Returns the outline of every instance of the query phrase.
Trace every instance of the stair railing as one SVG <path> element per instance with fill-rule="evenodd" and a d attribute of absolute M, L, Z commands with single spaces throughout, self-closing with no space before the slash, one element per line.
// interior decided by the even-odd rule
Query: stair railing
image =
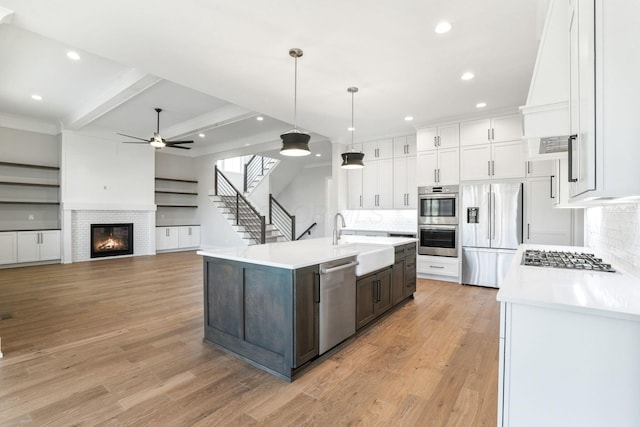
<path fill-rule="evenodd" d="M 315 222 L 312 224 L 303 232 L 296 238 L 296 240 L 300 240 L 304 235 L 308 233 L 309 235 L 311 234 L 311 230 L 317 225 L 317 222 Z"/>
<path fill-rule="evenodd" d="M 266 229 L 266 223 L 265 216 L 260 214 L 249 202 L 235 187 L 221 171 L 215 165 L 214 181 L 215 195 L 219 196 L 235 217 L 236 221 L 236 225 L 243 226 L 254 240 L 262 244 L 265 243 Z"/>
<path fill-rule="evenodd" d="M 282 205 L 270 194 L 269 197 L 269 213 L 270 223 L 272 224 L 281 231 L 283 236 L 287 241 L 291 241 L 295 240 L 295 216 L 290 215 Z"/>
<path fill-rule="evenodd" d="M 244 192 L 246 193 L 248 190 L 248 186 L 259 176 L 264 175 L 265 169 L 265 157 L 257 155 L 253 155 L 250 159 L 244 166 Z"/>

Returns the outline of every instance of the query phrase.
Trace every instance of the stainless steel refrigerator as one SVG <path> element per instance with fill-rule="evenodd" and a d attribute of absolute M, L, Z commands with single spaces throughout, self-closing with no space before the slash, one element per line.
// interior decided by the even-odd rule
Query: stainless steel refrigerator
<path fill-rule="evenodd" d="M 522 214 L 523 199 L 521 183 L 485 183 L 483 184 L 470 184 L 461 186 L 461 228 L 462 250 L 462 283 L 467 284 L 498 288 L 501 283 L 512 260 L 517 247 L 522 241 L 522 229 L 523 225 Z"/>

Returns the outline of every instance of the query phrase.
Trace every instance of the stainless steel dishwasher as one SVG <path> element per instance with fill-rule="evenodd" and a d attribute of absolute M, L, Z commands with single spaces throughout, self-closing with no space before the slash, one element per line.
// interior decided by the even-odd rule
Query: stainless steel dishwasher
<path fill-rule="evenodd" d="M 355 318 L 356 290 L 356 278 L 355 269 L 357 264 L 356 257 L 354 256 L 326 263 L 320 264 L 320 291 L 319 314 L 319 353 L 322 354 L 355 333 L 356 322 Z"/>

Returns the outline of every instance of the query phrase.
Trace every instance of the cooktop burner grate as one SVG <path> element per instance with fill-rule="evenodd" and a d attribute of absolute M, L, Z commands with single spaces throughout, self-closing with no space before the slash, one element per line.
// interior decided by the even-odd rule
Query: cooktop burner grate
<path fill-rule="evenodd" d="M 522 265 L 556 268 L 597 271 L 612 272 L 617 271 L 612 268 L 610 264 L 603 263 L 601 258 L 596 258 L 594 254 L 574 252 L 562 251 L 526 250 L 523 256 Z"/>

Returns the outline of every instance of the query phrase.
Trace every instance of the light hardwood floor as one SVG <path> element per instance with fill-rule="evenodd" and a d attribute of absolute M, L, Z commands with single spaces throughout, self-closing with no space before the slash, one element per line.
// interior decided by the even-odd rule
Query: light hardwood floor
<path fill-rule="evenodd" d="M 0 319 L 0 334 L 4 359 L 0 359 L 0 425 L 49 425 L 248 426 L 252 425 L 295 426 L 496 426 L 499 310 L 495 290 L 419 279 L 416 295 L 393 312 L 337 348 L 292 383 L 286 383 L 203 343 L 202 259 L 193 252 L 184 252 L 151 256 L 0 270 Z"/>

